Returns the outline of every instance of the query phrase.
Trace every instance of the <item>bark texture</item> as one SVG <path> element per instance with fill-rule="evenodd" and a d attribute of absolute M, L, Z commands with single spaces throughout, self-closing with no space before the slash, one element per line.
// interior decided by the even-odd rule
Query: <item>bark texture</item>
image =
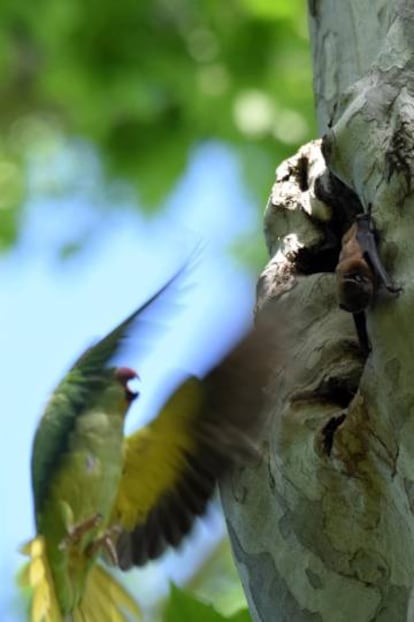
<path fill-rule="evenodd" d="M 414 401 L 413 362 L 414 354 L 414 201 L 412 196 L 414 129 L 414 4 L 408 0 L 309 0 L 309 9 L 317 109 L 323 142 L 310 143 L 277 169 L 276 180 L 265 214 L 265 237 L 271 258 L 258 284 L 258 309 L 270 300 L 287 314 L 286 338 L 290 355 L 276 367 L 269 386 L 270 422 L 265 434 L 262 462 L 236 473 L 222 487 L 222 496 L 235 556 L 255 622 L 414 622 Z M 359 347 L 351 315 L 339 309 L 335 294 L 335 274 L 341 236 L 359 212 L 367 210 L 369 203 L 380 235 L 380 252 L 385 265 L 404 290 L 398 297 L 378 296 L 367 315 L 372 351 L 367 358 Z"/>

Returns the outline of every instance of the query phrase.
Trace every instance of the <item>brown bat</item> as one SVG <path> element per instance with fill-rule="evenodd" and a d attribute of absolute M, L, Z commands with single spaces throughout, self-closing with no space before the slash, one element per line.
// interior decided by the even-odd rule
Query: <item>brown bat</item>
<path fill-rule="evenodd" d="M 385 269 L 378 254 L 376 233 L 369 209 L 368 213 L 358 215 L 356 221 L 344 235 L 342 239 L 342 247 L 336 269 L 337 283 L 337 295 L 340 308 L 353 313 L 355 323 L 358 336 L 362 349 L 367 353 L 371 350 L 366 328 L 364 310 L 370 305 L 379 286 L 383 285 L 387 290 L 395 294 L 400 292 L 401 288 L 396 285 Z"/>

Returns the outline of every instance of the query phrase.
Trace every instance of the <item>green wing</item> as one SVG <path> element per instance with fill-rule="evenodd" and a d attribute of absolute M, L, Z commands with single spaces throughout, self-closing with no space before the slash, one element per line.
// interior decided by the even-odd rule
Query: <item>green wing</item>
<path fill-rule="evenodd" d="M 167 303 L 167 312 L 171 312 L 172 301 L 179 279 L 187 266 L 184 266 L 161 288 L 149 299 L 95 345 L 87 349 L 76 361 L 73 365 L 70 371 L 79 370 L 84 374 L 92 378 L 95 376 L 97 370 L 102 370 L 116 354 L 122 346 L 123 342 L 128 335 L 129 329 L 133 323 L 136 330 L 139 330 L 139 323 L 135 320 L 143 318 L 145 311 L 151 307 L 154 308 L 156 302 Z M 163 295 L 169 293 L 168 299 Z"/>
<path fill-rule="evenodd" d="M 67 451 L 71 432 L 78 415 L 84 412 L 92 398 L 92 393 L 87 385 L 87 381 L 79 370 L 74 369 L 68 373 L 55 390 L 47 405 L 36 432 L 33 444 L 31 467 L 32 473 L 32 483 L 36 514 L 40 513 L 47 495 L 49 484 L 59 463 L 61 456 Z"/>

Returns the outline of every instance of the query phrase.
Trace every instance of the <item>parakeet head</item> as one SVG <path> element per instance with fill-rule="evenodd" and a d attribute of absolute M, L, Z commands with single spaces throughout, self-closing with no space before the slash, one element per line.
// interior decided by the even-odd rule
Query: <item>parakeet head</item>
<path fill-rule="evenodd" d="M 133 370 L 127 367 L 119 367 L 114 369 L 114 374 L 116 379 L 121 385 L 124 391 L 124 395 L 128 405 L 138 397 L 139 393 L 131 389 L 128 385 L 129 382 L 135 379 L 139 379 L 139 375 Z"/>
<path fill-rule="evenodd" d="M 131 403 L 137 398 L 139 393 L 133 390 L 129 385 L 130 381 L 138 378 L 138 374 L 130 368 L 123 367 L 117 368 L 107 368 L 102 376 L 100 380 L 101 384 L 99 389 L 94 394 L 93 403 L 94 408 L 104 409 L 105 411 L 119 414 L 125 416 Z"/>

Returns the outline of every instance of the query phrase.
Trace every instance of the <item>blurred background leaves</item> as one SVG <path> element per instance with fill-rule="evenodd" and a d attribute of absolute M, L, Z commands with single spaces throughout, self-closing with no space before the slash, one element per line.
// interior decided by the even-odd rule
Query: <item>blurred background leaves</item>
<path fill-rule="evenodd" d="M 40 0 L 34 4 L 23 0 L 4 0 L 1 4 L 0 67 L 0 244 L 3 249 L 13 244 L 18 236 L 22 207 L 28 191 L 27 162 L 36 157 L 53 158 L 68 140 L 79 137 L 92 143 L 99 155 L 106 180 L 120 179 L 128 182 L 133 188 L 141 208 L 151 211 L 160 206 L 186 169 L 191 148 L 202 141 L 216 139 L 234 148 L 243 168 L 243 176 L 256 202 L 263 206 L 275 164 L 314 133 L 305 5 L 301 0 L 231 0 L 224 2 L 209 0 L 122 0 L 116 2 L 89 0 Z M 48 192 L 71 191 L 48 179 Z M 74 246 L 62 251 L 70 254 L 82 240 L 74 240 Z M 76 170 L 68 183 L 76 187 Z"/>

